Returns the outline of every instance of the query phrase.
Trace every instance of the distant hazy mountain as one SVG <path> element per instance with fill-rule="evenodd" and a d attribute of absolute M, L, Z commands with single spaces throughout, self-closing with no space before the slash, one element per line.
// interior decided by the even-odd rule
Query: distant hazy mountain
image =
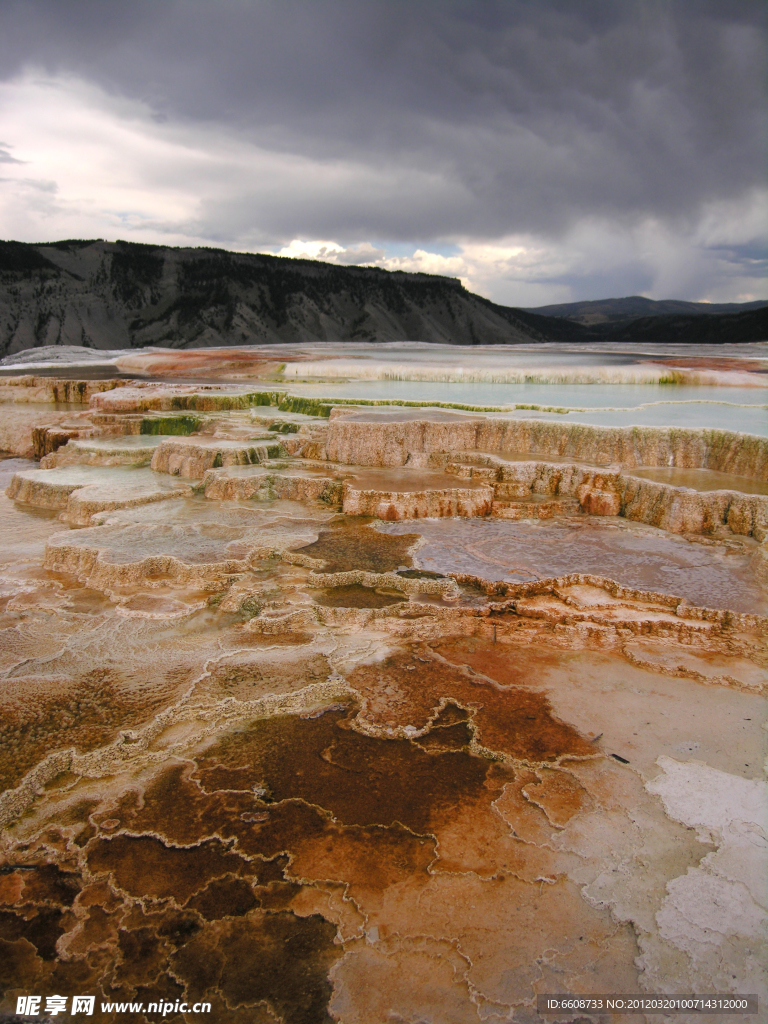
<path fill-rule="evenodd" d="M 641 296 L 584 301 L 571 303 L 550 305 L 527 309 L 526 311 L 547 316 L 567 319 L 589 326 L 606 323 L 614 323 L 646 317 L 674 315 L 735 314 L 768 307 L 768 300 L 760 300 L 751 302 L 718 304 L 671 299 L 665 300 L 651 300 Z"/>
<path fill-rule="evenodd" d="M 565 316 L 499 306 L 466 290 L 456 279 L 261 255 L 200 248 L 176 248 L 118 242 L 72 240 L 42 245 L 0 241 L 0 357 L 44 345 L 73 345 L 102 350 L 150 346 L 185 348 L 286 342 L 415 340 L 463 345 L 614 340 L 646 341 L 739 342 L 768 339 L 767 310 L 763 309 L 734 314 L 648 317 L 645 305 L 630 319 L 587 326 Z M 608 302 L 659 305 L 641 298 Z M 672 303 L 676 308 L 701 304 Z"/>
<path fill-rule="evenodd" d="M 587 329 L 595 339 L 642 343 L 689 344 L 693 345 L 714 344 L 727 344 L 768 341 L 768 304 L 756 309 L 752 308 L 743 312 L 705 315 L 698 313 L 691 315 L 656 315 L 624 320 L 618 323 L 603 323 Z"/>

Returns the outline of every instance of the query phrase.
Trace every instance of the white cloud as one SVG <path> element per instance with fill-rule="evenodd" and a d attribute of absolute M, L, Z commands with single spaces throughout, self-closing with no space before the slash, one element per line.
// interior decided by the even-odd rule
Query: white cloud
<path fill-rule="evenodd" d="M 335 242 L 329 241 L 304 241 L 295 238 L 287 246 L 283 246 L 276 254 L 283 257 L 322 260 L 334 263 L 336 255 L 346 253 L 344 247 Z"/>
<path fill-rule="evenodd" d="M 564 236 L 557 238 L 511 233 L 494 240 L 454 236 L 440 240 L 452 244 L 448 256 L 416 241 L 410 254 L 401 240 L 409 224 L 424 224 L 423 211 L 467 203 L 468 192 L 446 172 L 383 162 L 312 158 L 254 144 L 228 125 L 159 118 L 148 103 L 117 97 L 77 77 L 53 77 L 30 72 L 0 85 L 4 161 L 0 178 L 0 236 L 35 242 L 71 237 L 105 237 L 163 244 L 210 245 L 358 265 L 459 277 L 466 287 L 503 304 L 533 306 L 588 297 L 641 293 L 649 296 L 738 301 L 765 295 L 764 269 L 759 260 L 768 227 L 768 191 L 753 191 L 739 200 L 711 202 L 695 223 L 664 222 L 650 218 L 631 223 L 583 216 Z M 385 241 L 373 243 L 377 224 L 399 224 L 397 254 Z"/>
<path fill-rule="evenodd" d="M 739 247 L 750 246 L 764 253 L 768 203 L 768 192 L 753 196 L 741 203 L 708 208 L 701 223 L 688 230 L 675 230 L 653 219 L 634 225 L 621 225 L 585 218 L 564 238 L 554 242 L 529 236 L 510 236 L 494 244 L 467 240 L 457 246 L 457 253 L 447 256 L 418 247 L 410 256 L 378 256 L 366 262 L 386 269 L 447 275 L 459 278 L 467 289 L 506 305 L 533 306 L 573 301 L 586 297 L 610 297 L 639 293 L 655 299 L 681 297 L 702 301 L 745 301 L 766 296 L 764 268 L 757 259 L 740 258 Z M 345 251 L 337 246 L 330 259 L 334 262 L 345 262 Z"/>
<path fill-rule="evenodd" d="M 4 234 L 26 241 L 99 235 L 172 244 L 219 244 L 238 249 L 287 245 L 303 225 L 315 228 L 329 222 L 365 243 L 375 224 L 393 210 L 406 227 L 419 210 L 432 208 L 436 217 L 443 206 L 462 202 L 462 187 L 435 171 L 349 160 L 313 158 L 256 145 L 225 124 L 158 120 L 149 104 L 111 96 L 96 86 L 73 77 L 51 78 L 29 72 L 0 86 L 0 116 L 14 156 L 26 164 L 7 164 L 0 214 Z M 21 177 L 55 181 L 60 199 L 42 215 L 26 201 L 19 184 Z"/>
<path fill-rule="evenodd" d="M 51 79 L 31 75 L 0 85 L 0 113 L 7 137 L 13 141 L 13 155 L 24 164 L 7 168 L 0 194 L 0 218 L 5 236 L 37 241 L 66 237 L 121 236 L 132 235 L 148 221 L 176 222 L 194 215 L 198 201 L 194 191 L 180 187 L 178 172 L 188 173 L 190 165 L 197 165 L 197 179 L 206 168 L 207 155 L 176 140 L 164 139 L 141 104 L 109 97 L 101 90 L 76 79 Z M 30 198 L 31 190 L 47 191 L 51 197 L 45 206 Z"/>

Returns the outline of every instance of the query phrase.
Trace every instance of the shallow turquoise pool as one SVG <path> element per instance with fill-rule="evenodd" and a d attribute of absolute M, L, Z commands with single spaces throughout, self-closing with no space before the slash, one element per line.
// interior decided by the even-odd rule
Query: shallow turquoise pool
<path fill-rule="evenodd" d="M 670 385 L 590 384 L 539 384 L 459 383 L 382 380 L 335 383 L 289 384 L 286 389 L 292 394 L 316 398 L 455 403 L 478 406 L 535 405 L 543 408 L 514 410 L 513 416 L 608 426 L 644 425 L 653 426 L 714 427 L 768 436 L 768 391 L 761 388 Z M 566 412 L 547 411 L 546 406 L 570 410 Z"/>

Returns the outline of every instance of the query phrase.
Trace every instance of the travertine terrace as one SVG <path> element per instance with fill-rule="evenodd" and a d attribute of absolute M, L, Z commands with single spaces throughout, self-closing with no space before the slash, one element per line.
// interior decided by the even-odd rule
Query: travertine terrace
<path fill-rule="evenodd" d="M 582 426 L 461 411 L 328 406 L 237 386 L 27 377 L 5 378 L 0 389 L 0 444 L 6 453 L 0 526 L 1 670 L 0 814 L 3 864 L 0 874 L 0 1013 L 26 992 L 91 993 L 112 1001 L 210 1002 L 215 1023 L 537 1022 L 536 996 L 543 993 L 757 993 L 765 1007 L 766 846 L 765 704 L 768 591 L 768 439 L 724 430 Z M 174 1010 L 164 1020 L 194 1019 Z"/>

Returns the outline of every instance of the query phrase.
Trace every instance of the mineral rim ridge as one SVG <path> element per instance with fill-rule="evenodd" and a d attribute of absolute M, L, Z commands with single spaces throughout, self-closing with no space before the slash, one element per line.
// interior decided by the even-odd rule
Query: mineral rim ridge
<path fill-rule="evenodd" d="M 245 389 L 27 377 L 5 378 L 0 389 L 0 444 L 6 452 L 0 528 L 1 661 L 0 770 L 0 1012 L 12 1016 L 23 995 L 94 995 L 98 1020 L 200 1020 L 266 1024 L 537 1021 L 536 996 L 549 993 L 757 994 L 764 1013 L 766 896 L 765 666 L 768 511 L 768 439 L 714 429 L 606 428 L 441 411 L 279 408 Z M 606 1020 L 602 1014 L 578 1010 L 557 1020 Z M 661 1016 L 613 1014 L 611 1021 L 661 1021 Z M 694 474 L 697 487 L 674 484 L 676 471 Z"/>

